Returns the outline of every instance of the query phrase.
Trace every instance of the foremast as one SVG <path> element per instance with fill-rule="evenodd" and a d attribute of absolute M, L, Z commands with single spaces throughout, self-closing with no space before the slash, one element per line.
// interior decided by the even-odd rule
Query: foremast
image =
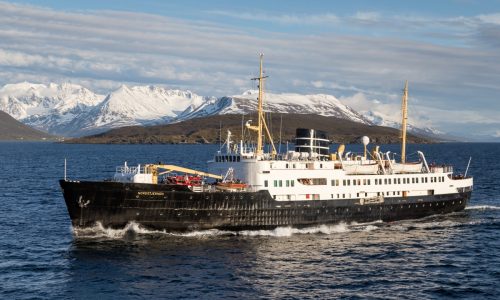
<path fill-rule="evenodd" d="M 263 155 L 263 131 L 265 130 L 266 135 L 272 147 L 272 155 L 273 157 L 277 154 L 276 149 L 265 119 L 265 115 L 263 109 L 264 84 L 264 80 L 269 76 L 264 76 L 263 71 L 263 54 L 260 54 L 260 62 L 259 77 L 253 78 L 251 80 L 258 80 L 258 86 L 259 90 L 258 99 L 258 126 L 252 126 L 247 123 L 246 127 L 249 129 L 257 132 L 257 141 L 256 156 L 258 157 Z"/>
<path fill-rule="evenodd" d="M 402 113 L 401 134 L 401 163 L 405 163 L 406 159 L 406 145 L 407 125 L 408 113 L 407 109 L 408 93 L 408 82 L 406 79 L 405 84 L 405 86 L 403 91 L 402 104 Z"/>

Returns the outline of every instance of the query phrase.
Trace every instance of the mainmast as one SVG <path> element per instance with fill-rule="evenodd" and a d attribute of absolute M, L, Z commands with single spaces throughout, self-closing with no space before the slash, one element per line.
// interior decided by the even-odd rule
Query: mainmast
<path fill-rule="evenodd" d="M 247 122 L 247 127 L 252 130 L 257 131 L 258 136 L 257 139 L 257 144 L 256 155 L 259 156 L 263 154 L 263 129 L 265 129 L 266 134 L 271 144 L 272 148 L 272 153 L 273 157 L 276 153 L 276 150 L 270 133 L 266 123 L 263 108 L 264 81 L 268 76 L 264 76 L 263 71 L 263 54 L 260 54 L 260 62 L 259 77 L 255 78 L 252 78 L 252 80 L 258 80 L 259 93 L 258 98 L 258 126 L 250 126 Z"/>
<path fill-rule="evenodd" d="M 406 135 L 407 125 L 408 113 L 407 108 L 408 102 L 407 104 L 408 98 L 408 82 L 406 79 L 405 83 L 405 87 L 403 91 L 402 104 L 402 113 L 401 134 L 401 162 L 405 164 L 406 156 Z"/>

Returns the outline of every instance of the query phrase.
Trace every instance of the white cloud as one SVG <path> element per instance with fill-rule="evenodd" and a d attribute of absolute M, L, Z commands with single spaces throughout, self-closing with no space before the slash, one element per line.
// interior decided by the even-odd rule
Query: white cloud
<path fill-rule="evenodd" d="M 360 12 L 352 16 L 342 17 L 327 12 L 317 15 L 304 15 L 232 14 L 235 18 L 268 20 L 275 23 L 295 25 L 333 25 L 321 27 L 326 31 L 311 33 L 281 33 L 271 30 L 244 29 L 213 22 L 183 20 L 150 14 L 115 11 L 66 12 L 32 6 L 0 2 L 0 84 L 24 81 L 71 81 L 104 92 L 122 84 L 159 84 L 171 87 L 186 88 L 203 95 L 222 95 L 235 94 L 252 87 L 250 80 L 257 72 L 258 53 L 265 52 L 265 69 L 270 78 L 266 86 L 277 92 L 324 93 L 353 98 L 353 107 L 366 108 L 375 104 L 388 114 L 398 108 L 403 80 L 410 79 L 412 96 L 422 116 L 422 122 L 430 122 L 428 118 L 446 128 L 456 128 L 464 120 L 479 122 L 492 119 L 488 111 L 500 111 L 500 106 L 497 95 L 500 91 L 500 52 L 494 38 L 500 31 L 495 30 L 496 14 L 467 18 L 446 19 L 413 18 L 405 25 L 404 18 L 386 16 L 373 12 Z M 484 42 L 465 47 L 445 43 L 441 44 L 414 38 L 414 28 L 424 28 L 430 32 L 437 27 L 446 39 L 463 39 L 467 42 L 480 40 Z M 354 35 L 340 34 L 331 28 L 348 28 L 354 21 L 361 28 L 370 28 L 374 30 L 389 26 L 396 32 L 405 33 L 403 38 L 380 31 L 381 37 L 374 38 L 361 34 Z M 225 16 L 226 12 L 211 12 L 215 15 Z M 459 28 L 447 36 L 449 28 Z M 372 24 L 363 24 L 360 20 L 368 21 Z M 358 97 L 365 95 L 365 100 Z"/>
<path fill-rule="evenodd" d="M 357 12 L 353 17 L 354 19 L 359 21 L 364 22 L 370 23 L 371 22 L 377 22 L 379 21 L 381 17 L 380 13 L 376 12 Z"/>
<path fill-rule="evenodd" d="M 207 11 L 208 14 L 232 18 L 243 20 L 252 21 L 260 21 L 277 23 L 284 24 L 294 24 L 292 25 L 303 24 L 315 25 L 326 24 L 334 24 L 338 22 L 339 18 L 334 14 L 330 13 L 314 15 L 283 14 L 279 15 L 273 15 L 264 13 L 246 12 L 220 11 L 222 10 L 213 10 L 211 11 Z"/>
<path fill-rule="evenodd" d="M 478 16 L 478 19 L 483 22 L 485 23 L 489 23 L 497 25 L 500 25 L 500 13 L 497 13 L 493 14 L 483 14 Z"/>

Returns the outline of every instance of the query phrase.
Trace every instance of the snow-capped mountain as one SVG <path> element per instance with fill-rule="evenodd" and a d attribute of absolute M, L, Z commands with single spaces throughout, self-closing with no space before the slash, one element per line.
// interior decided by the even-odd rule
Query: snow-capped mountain
<path fill-rule="evenodd" d="M 188 113 L 205 102 L 211 99 L 194 94 L 189 91 L 175 90 L 171 90 L 155 86 L 138 86 L 130 87 L 123 85 L 120 88 L 106 96 L 102 102 L 98 104 L 88 111 L 84 117 L 76 119 L 70 125 L 73 135 L 80 135 L 83 133 L 93 133 L 119 127 L 137 125 L 150 125 L 155 124 L 168 123 L 175 119 L 181 114 Z"/>
<path fill-rule="evenodd" d="M 398 129 L 401 128 L 401 118 L 399 112 L 393 115 L 387 115 L 377 111 L 369 110 L 371 111 L 362 112 L 363 116 L 373 124 L 375 125 L 396 128 Z M 428 127 L 416 126 L 410 123 L 408 123 L 407 127 L 409 132 L 417 135 L 434 137 L 437 138 L 444 138 L 444 133 L 432 127 Z"/>
<path fill-rule="evenodd" d="M 48 85 L 40 84 L 34 84 L 25 82 L 17 84 L 8 84 L 0 88 L 0 109 L 26 124 L 33 127 L 55 134 L 65 134 L 64 127 L 102 101 L 104 96 L 96 94 L 85 88 L 75 84 L 65 83 L 60 85 L 52 83 Z"/>
<path fill-rule="evenodd" d="M 287 93 L 280 94 L 266 93 L 265 98 L 265 105 L 264 109 L 269 112 L 290 113 L 301 113 L 316 114 L 326 116 L 332 116 L 365 124 L 372 124 L 369 120 L 365 118 L 357 112 L 342 103 L 335 97 L 331 95 L 320 94 L 312 95 L 306 95 Z M 218 114 L 245 114 L 255 112 L 257 108 L 258 91 L 251 90 L 239 95 L 208 100 L 191 112 L 180 115 L 177 120 L 182 120 Z"/>
<path fill-rule="evenodd" d="M 79 85 L 67 83 L 59 84 L 34 84 L 25 82 L 17 84 L 8 84 L 0 88 L 0 110 L 5 111 L 18 120 L 26 124 L 53 134 L 67 136 L 78 136 L 99 133 L 113 128 L 136 125 L 166 124 L 206 116 L 222 114 L 248 114 L 256 111 L 258 92 L 253 90 L 238 95 L 221 97 L 204 97 L 188 91 L 172 89 L 155 86 L 122 86 L 106 95 L 97 94 Z M 286 93 L 266 93 L 264 109 L 269 112 L 314 114 L 330 116 L 370 125 L 372 124 L 399 128 L 398 117 L 384 115 L 375 111 L 357 112 L 332 95 L 319 94 L 309 95 Z M 410 131 L 421 134 L 441 134 L 432 129 L 423 129 L 409 125 Z"/>

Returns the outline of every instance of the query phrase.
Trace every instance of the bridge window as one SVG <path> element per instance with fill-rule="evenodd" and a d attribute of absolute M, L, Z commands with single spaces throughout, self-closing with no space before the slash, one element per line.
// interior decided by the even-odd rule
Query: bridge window
<path fill-rule="evenodd" d="M 268 180 L 265 180 L 264 183 L 264 187 L 268 187 Z"/>

